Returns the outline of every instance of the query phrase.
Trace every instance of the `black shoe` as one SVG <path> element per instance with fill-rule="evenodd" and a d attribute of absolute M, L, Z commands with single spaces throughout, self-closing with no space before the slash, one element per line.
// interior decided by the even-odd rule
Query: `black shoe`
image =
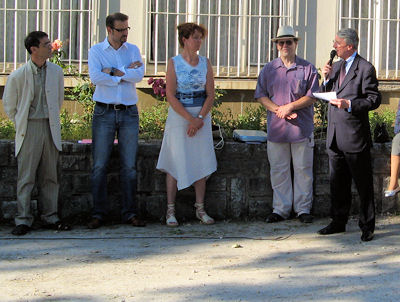
<path fill-rule="evenodd" d="M 318 234 L 323 235 L 328 235 L 338 233 L 345 232 L 345 226 L 346 225 L 336 224 L 332 222 L 329 225 L 322 229 L 318 231 Z"/>
<path fill-rule="evenodd" d="M 44 225 L 44 228 L 53 230 L 62 231 L 67 231 L 71 230 L 71 226 L 68 224 L 61 221 L 57 221 L 56 223 L 52 224 L 48 224 Z"/>
<path fill-rule="evenodd" d="M 365 230 L 367 231 L 362 231 L 361 240 L 367 242 L 365 241 L 370 241 L 372 240 L 374 236 L 374 232 L 369 230 Z"/>
<path fill-rule="evenodd" d="M 283 217 L 275 213 L 272 213 L 267 217 L 266 222 L 269 223 L 273 223 L 281 221 L 285 220 L 284 219 Z"/>
<path fill-rule="evenodd" d="M 100 227 L 101 225 L 102 227 L 103 221 L 97 218 L 93 218 L 87 225 L 89 229 L 96 229 Z"/>
<path fill-rule="evenodd" d="M 298 217 L 300 221 L 300 222 L 305 223 L 312 223 L 313 221 L 313 216 L 310 214 L 304 213 L 300 215 L 298 216 L 300 217 Z"/>
<path fill-rule="evenodd" d="M 16 226 L 12 231 L 11 233 L 14 235 L 19 236 L 21 236 L 27 234 L 31 229 L 30 227 L 24 224 L 19 224 L 21 225 Z"/>

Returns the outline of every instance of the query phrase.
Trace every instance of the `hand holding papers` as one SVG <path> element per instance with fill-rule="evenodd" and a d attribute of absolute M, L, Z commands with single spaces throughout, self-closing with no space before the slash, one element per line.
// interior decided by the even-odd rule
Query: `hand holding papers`
<path fill-rule="evenodd" d="M 317 93 L 313 93 L 313 96 L 316 98 L 329 102 L 334 99 L 338 99 L 337 98 L 336 92 L 332 91 L 334 92 Z"/>
<path fill-rule="evenodd" d="M 313 93 L 313 96 L 316 98 L 326 101 L 335 106 L 341 109 L 346 109 L 350 107 L 351 105 L 349 100 L 343 99 L 337 99 L 337 95 L 336 92 L 326 92 L 324 93 Z"/>

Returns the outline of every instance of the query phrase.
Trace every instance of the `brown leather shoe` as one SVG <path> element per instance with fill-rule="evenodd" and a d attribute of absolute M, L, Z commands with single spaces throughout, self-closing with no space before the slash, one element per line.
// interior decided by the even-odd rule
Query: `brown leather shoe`
<path fill-rule="evenodd" d="M 146 222 L 145 221 L 138 218 L 138 217 L 135 216 L 129 220 L 128 223 L 130 223 L 132 226 L 137 227 L 144 227 L 146 226 Z"/>
<path fill-rule="evenodd" d="M 97 218 L 93 218 L 87 225 L 89 229 L 95 229 L 99 228 L 103 224 L 102 220 L 101 220 Z"/>

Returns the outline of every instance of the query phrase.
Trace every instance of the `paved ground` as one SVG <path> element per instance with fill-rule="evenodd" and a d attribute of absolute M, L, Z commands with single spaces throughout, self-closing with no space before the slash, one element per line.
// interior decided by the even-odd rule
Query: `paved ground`
<path fill-rule="evenodd" d="M 321 219 L 310 225 L 304 225 L 294 220 L 271 225 L 261 222 L 237 223 L 220 222 L 212 226 L 207 226 L 191 223 L 173 230 L 155 223 L 141 229 L 120 225 L 91 230 L 79 226 L 67 234 L 48 231 L 36 231 L 20 239 L 10 236 L 10 227 L 0 226 L 0 301 L 324 301 L 400 301 L 400 215 L 378 218 L 375 240 L 368 243 L 361 242 L 356 220 L 350 220 L 347 233 L 328 236 L 318 236 L 315 232 L 328 223 L 329 219 Z"/>

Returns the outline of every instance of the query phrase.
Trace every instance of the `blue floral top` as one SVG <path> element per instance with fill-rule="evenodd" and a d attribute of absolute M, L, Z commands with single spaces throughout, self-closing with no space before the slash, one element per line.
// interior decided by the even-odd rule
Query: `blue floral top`
<path fill-rule="evenodd" d="M 174 65 L 177 81 L 177 92 L 182 93 L 191 93 L 197 91 L 203 91 L 205 90 L 207 70 L 207 61 L 206 57 L 199 56 L 199 61 L 197 66 L 192 66 L 184 60 L 184 58 L 180 55 L 179 55 L 172 58 L 174 63 Z"/>

